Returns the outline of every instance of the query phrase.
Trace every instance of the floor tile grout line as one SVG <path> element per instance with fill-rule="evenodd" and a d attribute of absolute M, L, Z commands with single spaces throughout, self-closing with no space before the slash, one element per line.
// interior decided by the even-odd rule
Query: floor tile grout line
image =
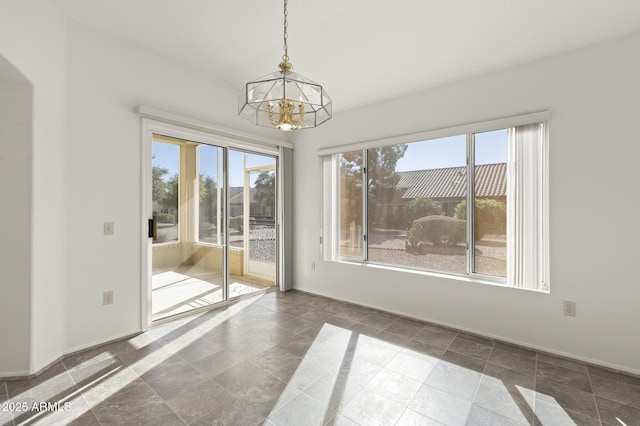
<path fill-rule="evenodd" d="M 533 405 L 532 410 L 533 412 L 532 423 L 535 424 L 536 418 L 536 408 L 538 397 L 537 385 L 538 385 L 537 373 L 538 371 L 538 353 L 536 350 L 535 355 L 534 377 L 534 386 Z"/>
<path fill-rule="evenodd" d="M 632 373 L 611 369 L 605 366 L 590 363 L 573 358 L 552 353 L 541 352 L 528 346 L 514 343 L 504 340 L 496 339 L 472 332 L 474 331 L 462 330 L 453 326 L 436 323 L 428 320 L 415 318 L 410 316 L 406 316 L 399 313 L 396 313 L 351 302 L 344 301 L 327 296 L 315 294 L 304 290 L 292 289 L 293 292 L 305 294 L 312 297 L 323 298 L 329 300 L 346 304 L 352 306 L 361 307 L 372 310 L 376 313 L 398 317 L 395 321 L 398 319 L 404 319 L 425 324 L 425 326 L 429 325 L 438 327 L 455 332 L 456 336 L 460 333 L 465 333 L 482 338 L 517 348 L 543 355 L 561 359 L 576 363 L 588 367 L 600 368 L 605 370 L 635 378 L 640 378 Z"/>
<path fill-rule="evenodd" d="M 535 374 L 536 370 L 535 366 L 536 362 L 534 356 L 534 368 L 532 373 L 507 366 L 501 365 L 491 361 L 490 357 L 488 360 L 488 365 L 489 365 L 501 368 L 515 373 L 534 376 L 535 380 Z M 535 381 L 534 381 L 534 385 L 535 385 Z"/>
<path fill-rule="evenodd" d="M 2 383 L 4 391 L 4 397 L 7 402 L 10 401 L 8 389 L 6 381 L 3 381 Z M 11 420 L 11 425 L 15 426 L 15 423 L 13 411 L 9 411 L 9 416 Z"/>
<path fill-rule="evenodd" d="M 484 364 L 480 379 L 477 386 L 472 399 L 471 400 L 471 405 L 469 413 L 468 412 L 465 420 L 465 424 L 467 423 L 470 415 L 471 415 L 471 411 L 478 395 L 479 390 L 483 380 L 488 363 L 492 353 L 495 346 L 495 341 L 492 341 L 492 344 L 490 352 Z"/>
<path fill-rule="evenodd" d="M 158 396 L 164 405 L 166 405 L 169 410 L 181 420 L 186 424 L 184 425 L 188 424 L 172 409 L 167 403 L 167 400 L 161 396 L 151 384 L 145 380 L 142 376 L 138 374 L 134 371 L 140 380 L 142 380 L 149 389 L 157 396 Z M 137 419 L 140 416 L 136 416 L 133 420 Z"/>
<path fill-rule="evenodd" d="M 590 386 L 594 404 L 596 408 L 596 412 L 598 416 L 598 420 L 600 421 L 600 424 L 603 424 L 598 403 L 597 402 L 595 391 L 592 381 L 590 371 L 589 373 L 589 368 L 587 368 L 587 377 L 589 381 L 589 386 Z"/>
<path fill-rule="evenodd" d="M 533 351 L 535 355 L 535 360 L 533 377 L 534 381 L 534 396 L 533 401 L 534 415 L 533 419 L 535 420 L 535 403 L 536 405 L 538 399 L 537 396 L 537 390 L 539 382 L 538 377 L 539 363 L 544 361 L 541 357 L 539 352 L 535 351 Z M 596 406 L 596 412 L 599 420 L 602 421 L 600 418 L 600 409 L 598 406 L 597 401 L 595 401 L 595 393 L 593 387 L 593 378 L 599 377 L 601 377 L 596 374 L 592 374 L 588 367 L 587 370 L 586 368 L 587 376 L 591 390 L 592 397 L 594 398 L 594 402 Z M 491 340 L 492 342 L 491 351 L 490 349 L 489 355 L 486 359 L 483 366 L 482 371 L 482 375 L 481 379 L 485 376 L 489 365 L 490 363 L 491 357 L 497 349 L 495 340 Z M 461 331 L 456 331 L 453 338 L 452 339 L 446 347 L 446 348 L 441 349 L 443 350 L 443 354 L 451 350 L 452 345 L 455 340 L 458 336 L 460 336 Z M 408 342 L 400 344 L 394 344 L 403 349 L 408 347 L 406 346 L 411 342 L 416 341 L 415 336 L 410 338 L 409 338 Z M 63 368 L 66 372 L 68 376 L 71 376 L 71 372 L 70 367 L 68 367 L 63 361 L 62 366 Z M 3 381 L 2 386 L 4 390 L 6 396 L 8 397 L 8 392 L 7 383 Z M 472 403 L 474 402 L 477 397 L 479 389 L 479 385 L 476 389 L 475 394 L 474 394 Z M 193 366 L 190 362 L 187 361 L 180 356 L 178 355 L 179 358 L 188 365 Z M 214 381 L 208 376 L 206 374 L 202 373 L 203 377 L 216 383 L 218 383 Z M 184 419 L 182 419 L 170 406 L 169 409 L 180 418 L 184 423 Z M 410 404 L 409 402 L 404 408 L 405 412 L 408 408 Z M 437 359 L 437 363 L 438 362 L 442 361 L 442 355 Z M 153 387 L 147 383 L 147 384 L 153 391 L 157 393 Z M 165 403 L 167 402 L 164 398 L 160 397 L 160 399 L 167 405 L 169 405 Z M 607 380 L 615 381 L 617 382 L 618 381 L 612 378 L 607 378 Z M 71 378 L 73 382 L 76 386 L 80 386 L 73 380 L 73 376 Z M 280 379 L 276 378 L 278 380 L 286 384 L 285 385 L 286 387 L 287 383 Z M 127 368 L 129 368 L 130 367 L 126 365 L 122 361 L 123 366 Z M 123 361 L 118 357 L 120 356 L 115 355 L 116 359 Z M 304 393 L 304 390 L 297 392 L 296 395 L 300 393 Z M 512 371 L 519 371 L 517 370 L 512 370 L 507 367 L 504 367 Z M 140 377 L 139 374 L 135 373 L 135 370 L 134 372 L 137 377 Z M 425 326 L 419 329 L 424 331 Z M 308 389 L 312 384 L 308 386 L 304 389 Z M 89 409 L 92 413 L 95 416 L 92 409 Z M 407 337 L 406 335 L 399 335 L 397 336 L 402 336 Z M 359 324 L 358 320 L 354 324 Z M 173 352 L 171 352 L 175 355 L 177 355 L 177 353 Z M 314 381 L 315 384 L 319 378 Z M 15 420 L 12 419 L 12 420 L 15 424 Z M 374 336 L 370 336 L 374 338 L 376 337 Z M 393 343 L 389 342 L 387 343 L 391 344 Z M 402 351 L 398 351 L 399 354 Z M 447 393 L 449 392 L 443 391 L 441 391 Z M 316 400 L 316 402 L 321 402 L 317 400 Z M 95 420 L 99 422 L 97 418 Z M 277 347 L 277 345 L 273 346 Z M 363 386 L 363 388 L 367 388 L 365 387 Z M 347 328 L 349 327 L 344 326 Z M 200 370 L 195 369 L 198 371 Z M 289 401 L 290 399 L 286 400 Z M 336 413 L 338 413 L 337 410 Z M 420 332 L 419 330 L 418 333 Z M 426 378 L 425 381 L 426 383 Z"/>
<path fill-rule="evenodd" d="M 537 372 L 539 363 L 548 364 L 543 361 L 540 361 L 539 358 L 540 353 L 536 351 L 536 374 L 534 380 L 535 389 L 534 406 L 534 422 L 537 417 L 536 414 L 535 407 L 537 407 L 538 402 L 543 402 L 538 400 L 538 395 L 539 393 L 537 389 L 538 385 L 538 376 Z M 593 419 L 599 421 L 601 425 L 603 424 L 600 418 L 599 410 L 591 382 L 587 367 L 587 375 L 592 392 L 588 392 L 575 388 L 565 385 L 558 385 L 575 391 L 582 392 L 591 394 L 594 400 L 594 403 L 598 417 L 597 419 Z M 567 409 L 563 407 L 565 411 L 575 412 L 575 411 Z M 582 365 L 579 361 L 573 361 Z M 589 416 L 585 415 L 587 418 L 593 418 Z"/>
<path fill-rule="evenodd" d="M 386 366 L 372 378 L 366 385 L 362 386 L 362 388 L 354 398 L 362 392 L 362 391 L 367 390 L 398 405 L 402 406 L 406 410 L 415 396 L 415 395 L 406 403 L 401 403 L 389 397 L 378 392 L 374 389 L 367 387 L 372 382 L 381 374 L 385 371 Z M 402 376 L 403 377 L 416 382 L 420 382 L 417 380 L 415 380 L 402 374 L 391 371 L 391 372 Z M 420 385 L 420 387 L 425 384 L 423 381 Z"/>

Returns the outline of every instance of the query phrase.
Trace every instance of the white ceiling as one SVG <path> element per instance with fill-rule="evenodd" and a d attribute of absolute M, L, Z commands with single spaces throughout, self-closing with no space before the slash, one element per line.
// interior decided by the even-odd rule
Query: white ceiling
<path fill-rule="evenodd" d="M 323 85 L 333 100 L 334 112 L 375 101 L 400 96 L 409 92 L 605 40 L 640 31 L 640 0 L 399 0 L 382 2 L 377 0 L 289 0 L 289 56 L 297 72 Z M 244 83 L 276 70 L 282 55 L 282 0 L 50 0 L 70 17 L 91 27 L 138 44 L 216 75 L 240 91 Z"/>

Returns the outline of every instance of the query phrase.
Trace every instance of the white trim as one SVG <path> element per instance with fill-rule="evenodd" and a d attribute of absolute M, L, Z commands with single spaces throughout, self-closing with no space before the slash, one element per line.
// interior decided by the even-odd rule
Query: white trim
<path fill-rule="evenodd" d="M 253 144 L 264 145 L 275 147 L 281 146 L 293 149 L 294 145 L 292 143 L 275 139 L 265 137 L 217 125 L 204 121 L 156 109 L 142 105 L 138 105 L 134 108 L 134 112 L 141 117 L 155 120 L 170 124 L 174 124 L 191 129 L 203 131 L 215 136 L 221 140 L 226 141 L 232 144 L 236 144 L 240 141 L 253 148 Z"/>
<path fill-rule="evenodd" d="M 540 257 L 542 263 L 541 290 L 548 292 L 550 291 L 550 253 L 551 249 L 549 227 L 550 220 L 549 209 L 549 187 L 550 189 L 549 180 L 549 121 L 543 122 L 544 139 L 542 147 L 542 159 L 541 182 L 543 190 L 543 195 L 541 201 L 542 205 L 540 214 L 542 215 L 541 231 L 542 235 L 541 246 L 543 251 Z"/>
<path fill-rule="evenodd" d="M 484 132 L 496 130 L 538 122 L 545 122 L 549 120 L 550 116 L 549 110 L 493 120 L 439 129 L 387 138 L 372 140 L 337 146 L 318 149 L 318 155 L 323 156 L 386 146 L 434 139 L 464 134 Z"/>
<path fill-rule="evenodd" d="M 549 118 L 549 112 L 541 112 L 442 130 L 443 134 L 466 135 L 466 184 L 467 188 L 466 273 L 460 275 L 479 282 L 549 293 L 548 200 L 548 140 L 547 121 L 538 121 Z M 521 136 L 517 143 L 522 146 L 516 150 L 512 145 L 517 142 L 509 136 L 509 183 L 508 187 L 509 209 L 508 218 L 507 270 L 506 277 L 495 277 L 475 272 L 475 217 L 474 210 L 475 188 L 475 134 L 493 130 L 510 129 L 510 133 L 526 126 L 534 127 L 538 133 L 513 133 Z M 339 223 L 340 177 L 336 169 L 339 156 L 347 152 L 363 152 L 363 168 L 368 166 L 367 156 L 368 150 L 361 147 L 377 148 L 390 141 L 397 142 L 403 140 L 407 143 L 419 142 L 419 136 L 432 135 L 440 131 L 436 131 L 319 150 L 321 162 L 324 208 L 321 232 L 324 245 L 322 249 L 323 259 L 355 264 L 379 265 L 409 272 L 416 270 L 443 274 L 447 276 L 457 276 L 455 272 L 434 270 L 427 268 L 381 263 L 368 259 L 369 241 L 363 241 L 362 260 L 340 256 L 339 248 L 340 236 Z M 362 186 L 362 211 L 363 233 L 368 239 L 367 210 L 368 187 Z M 363 169 L 363 181 L 368 182 L 367 173 Z M 524 204 L 520 209 L 514 209 L 517 203 Z M 517 151 L 517 156 L 512 158 Z"/>
<path fill-rule="evenodd" d="M 142 117 L 143 122 L 147 122 L 154 133 L 160 134 L 171 137 L 220 147 L 271 155 L 279 155 L 279 147 L 275 145 L 258 143 L 241 139 L 235 139 L 200 129 L 196 129 L 191 127 L 146 117 Z"/>
<path fill-rule="evenodd" d="M 362 156 L 361 172 L 362 178 L 361 177 L 362 185 L 362 227 L 361 225 L 362 231 L 359 237 L 362 248 L 361 257 L 362 261 L 368 261 L 369 235 L 369 220 L 368 207 L 369 197 L 368 193 L 369 189 L 368 151 L 363 149 Z M 338 203 L 341 201 L 338 198 Z"/>
<path fill-rule="evenodd" d="M 148 235 L 148 221 L 152 216 L 153 207 L 152 202 L 151 180 L 152 172 L 152 150 L 153 134 L 158 134 L 214 146 L 269 155 L 276 158 L 277 164 L 280 160 L 280 146 L 248 142 L 244 140 L 237 140 L 204 130 L 158 120 L 142 116 L 141 121 L 141 174 L 142 191 L 141 204 L 141 223 L 142 227 L 141 238 L 141 308 L 140 327 L 142 331 L 146 331 L 152 323 L 152 298 L 151 281 L 152 259 L 152 243 Z M 228 240 L 228 233 L 225 238 L 225 245 Z M 226 199 L 228 204 L 229 197 L 227 193 Z M 230 186 L 226 185 L 227 191 Z"/>
<path fill-rule="evenodd" d="M 141 234 L 141 287 L 140 291 L 141 303 L 140 329 L 145 333 L 151 324 L 152 320 L 151 315 L 151 296 L 152 298 L 150 279 L 151 281 L 152 255 L 152 242 L 148 236 L 149 217 L 151 219 L 153 210 L 152 203 L 152 146 L 153 130 L 155 123 L 147 119 L 143 118 L 141 124 L 141 186 L 142 184 L 141 193 L 141 222 L 143 231 Z"/>
<path fill-rule="evenodd" d="M 283 147 L 280 147 L 279 152 L 279 157 L 276 162 L 276 213 L 275 217 L 276 221 L 277 249 L 277 259 L 276 280 L 278 284 L 278 288 L 281 292 L 286 290 L 285 279 L 287 279 L 285 267 L 284 244 L 285 239 L 284 230 L 284 177 L 283 173 L 284 159 L 284 154 Z"/>
<path fill-rule="evenodd" d="M 81 352 L 98 347 L 117 342 L 134 337 L 144 332 L 140 330 L 132 330 L 124 333 L 119 333 L 107 338 L 91 341 L 93 342 L 84 344 L 67 349 L 63 353 L 63 358 Z"/>

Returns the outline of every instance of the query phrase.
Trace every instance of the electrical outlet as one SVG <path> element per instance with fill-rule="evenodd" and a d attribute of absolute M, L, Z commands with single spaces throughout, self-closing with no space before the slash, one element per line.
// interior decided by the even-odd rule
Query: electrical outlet
<path fill-rule="evenodd" d="M 103 227 L 105 236 L 114 234 L 114 223 L 112 222 L 104 222 Z"/>
<path fill-rule="evenodd" d="M 311 262 L 311 270 L 315 270 L 316 268 L 316 262 L 317 261 L 313 260 Z"/>
<path fill-rule="evenodd" d="M 565 316 L 569 316 L 574 317 L 576 316 L 576 302 L 570 301 L 564 301 L 563 304 L 563 312 Z"/>
<path fill-rule="evenodd" d="M 107 291 L 103 292 L 103 305 L 109 305 L 114 303 L 114 294 L 113 290 L 109 290 L 111 291 Z"/>

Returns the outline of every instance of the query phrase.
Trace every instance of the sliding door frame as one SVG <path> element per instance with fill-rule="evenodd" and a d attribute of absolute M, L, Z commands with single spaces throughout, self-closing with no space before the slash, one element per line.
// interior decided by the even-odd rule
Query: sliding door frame
<path fill-rule="evenodd" d="M 228 194 L 228 155 L 229 149 L 241 150 L 275 157 L 278 165 L 277 178 L 277 187 L 282 188 L 284 174 L 280 173 L 282 164 L 281 157 L 282 147 L 293 148 L 290 143 L 258 137 L 253 138 L 252 135 L 223 128 L 206 123 L 140 106 L 135 109 L 141 117 L 141 185 L 141 292 L 140 309 L 141 330 L 146 331 L 152 323 L 152 291 L 151 287 L 152 271 L 152 239 L 148 237 L 148 222 L 152 217 L 153 206 L 152 199 L 152 149 L 153 135 L 158 134 L 203 144 L 225 148 L 225 186 Z M 284 268 L 277 268 L 276 284 L 280 290 L 284 290 Z M 277 257 L 281 266 L 284 261 L 284 244 L 279 243 Z M 277 199 L 277 211 L 282 213 L 285 200 L 281 194 Z M 225 288 L 225 301 L 211 306 L 211 310 L 229 302 Z M 278 214 L 276 227 L 281 229 L 282 214 Z M 228 255 L 225 255 L 225 274 L 228 275 Z M 225 201 L 228 203 L 228 195 Z M 279 233 L 279 239 L 283 236 Z"/>

